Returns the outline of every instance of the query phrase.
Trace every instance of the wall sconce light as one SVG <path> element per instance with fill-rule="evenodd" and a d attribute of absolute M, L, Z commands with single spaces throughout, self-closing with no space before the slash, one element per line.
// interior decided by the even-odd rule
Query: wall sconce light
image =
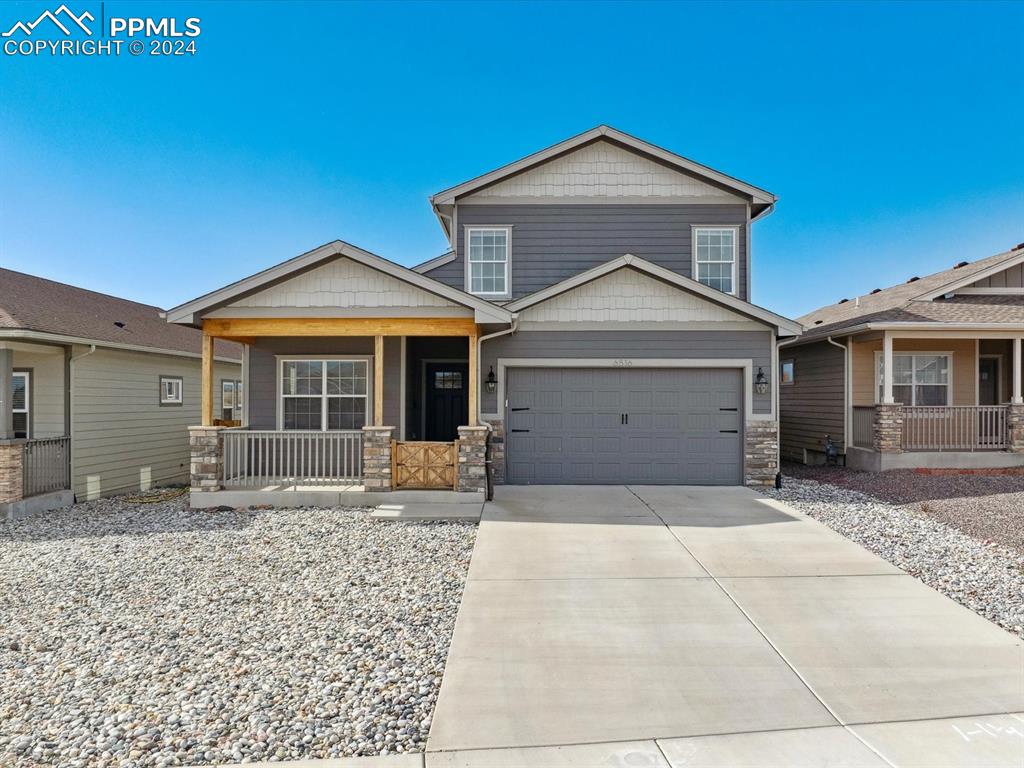
<path fill-rule="evenodd" d="M 764 395 L 768 393 L 769 385 L 765 374 L 762 367 L 759 367 L 755 378 L 754 389 L 757 394 Z"/>
<path fill-rule="evenodd" d="M 492 366 L 491 366 L 485 382 L 487 392 L 493 394 L 496 390 L 497 380 Z"/>

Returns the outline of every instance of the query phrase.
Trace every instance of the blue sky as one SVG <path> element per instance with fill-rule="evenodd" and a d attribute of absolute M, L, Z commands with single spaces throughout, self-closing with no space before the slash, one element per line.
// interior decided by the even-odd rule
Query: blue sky
<path fill-rule="evenodd" d="M 409 266 L 443 252 L 447 244 L 426 200 L 429 194 L 604 122 L 777 193 L 777 212 L 754 226 L 754 301 L 791 316 L 843 297 L 995 253 L 1024 240 L 1024 96 L 1019 55 L 1024 3 L 714 4 L 399 4 L 131 2 L 107 1 L 106 15 L 199 16 L 203 24 L 196 57 L 0 57 L 0 265 L 163 306 L 174 305 L 338 237 Z M 58 3 L 23 2 L 0 5 L 3 29 Z M 99 11 L 99 3 L 68 1 L 73 10 Z"/>

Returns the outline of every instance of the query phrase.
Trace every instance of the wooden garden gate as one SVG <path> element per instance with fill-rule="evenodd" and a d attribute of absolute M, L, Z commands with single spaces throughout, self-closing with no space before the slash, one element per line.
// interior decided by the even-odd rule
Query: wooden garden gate
<path fill-rule="evenodd" d="M 456 476 L 455 468 L 457 453 L 457 442 L 402 442 L 394 441 L 392 445 L 392 471 L 393 485 L 395 489 L 454 489 Z"/>

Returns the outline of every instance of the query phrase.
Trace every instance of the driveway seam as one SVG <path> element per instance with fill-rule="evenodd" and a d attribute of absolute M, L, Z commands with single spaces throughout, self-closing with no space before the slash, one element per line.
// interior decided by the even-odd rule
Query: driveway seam
<path fill-rule="evenodd" d="M 716 585 L 742 614 L 752 626 L 764 639 L 786 665 L 797 677 L 809 692 L 825 709 L 835 720 L 837 725 L 843 728 L 872 752 L 892 768 L 898 768 L 895 764 L 858 734 L 853 731 L 823 699 L 812 686 L 774 643 L 765 632 L 721 582 L 717 577 L 711 574 L 700 559 L 690 550 L 653 506 L 649 504 L 633 490 L 631 486 L 626 486 L 627 490 L 649 509 L 662 523 L 679 544 L 709 575 Z"/>

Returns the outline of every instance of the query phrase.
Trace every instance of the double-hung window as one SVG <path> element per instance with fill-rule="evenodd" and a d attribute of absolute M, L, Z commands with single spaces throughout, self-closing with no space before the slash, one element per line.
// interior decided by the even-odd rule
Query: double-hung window
<path fill-rule="evenodd" d="M 243 410 L 243 391 L 242 382 L 238 380 L 228 380 L 226 379 L 222 381 L 222 419 L 232 421 L 241 421 Z"/>
<path fill-rule="evenodd" d="M 895 402 L 912 406 L 946 406 L 951 404 L 951 356 L 947 354 L 925 353 L 903 353 L 895 352 L 893 356 L 893 396 Z M 878 351 L 876 358 L 877 402 L 882 402 L 884 387 L 884 356 Z"/>
<path fill-rule="evenodd" d="M 30 407 L 30 372 L 13 372 L 13 397 L 12 404 L 14 437 L 19 438 L 28 438 L 30 427 L 29 421 Z"/>
<path fill-rule="evenodd" d="M 349 430 L 360 429 L 368 423 L 369 409 L 368 359 L 287 359 L 281 361 L 281 397 L 280 410 L 282 427 L 286 430 Z"/>
<path fill-rule="evenodd" d="M 737 249 L 738 229 L 734 227 L 695 227 L 693 237 L 695 276 L 698 281 L 710 287 L 728 294 L 736 294 L 737 274 Z"/>
<path fill-rule="evenodd" d="M 467 273 L 468 292 L 478 295 L 499 298 L 506 298 L 510 296 L 510 253 L 511 227 L 466 227 Z"/>

